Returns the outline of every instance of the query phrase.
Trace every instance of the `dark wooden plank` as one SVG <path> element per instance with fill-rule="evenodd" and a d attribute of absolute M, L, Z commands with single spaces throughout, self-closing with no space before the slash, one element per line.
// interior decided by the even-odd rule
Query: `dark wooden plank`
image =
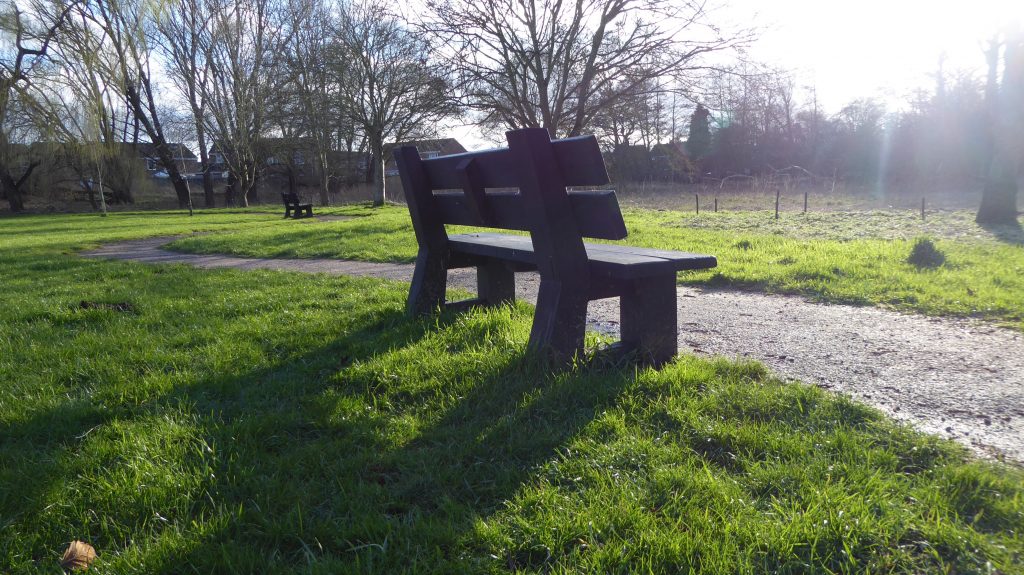
<path fill-rule="evenodd" d="M 620 256 L 636 256 L 644 261 L 648 258 L 656 258 L 671 261 L 678 261 L 697 260 L 703 262 L 710 262 L 715 260 L 714 256 L 677 251 L 616 244 L 592 243 L 586 243 L 587 253 L 593 253 L 598 257 L 607 252 L 609 261 L 618 260 Z M 523 236 L 485 232 L 480 233 L 464 234 L 451 237 L 455 239 L 486 243 L 490 245 L 521 249 L 532 249 L 532 239 L 528 236 Z"/>
<path fill-rule="evenodd" d="M 466 158 L 455 167 L 461 182 L 465 203 L 471 215 L 484 226 L 492 227 L 492 219 L 489 204 L 486 200 L 486 194 L 482 183 L 480 171 L 477 162 L 471 158 Z"/>
<path fill-rule="evenodd" d="M 478 297 L 491 306 L 514 302 L 515 298 L 515 275 L 513 270 L 508 266 L 506 262 L 494 259 L 489 259 L 477 267 Z"/>
<path fill-rule="evenodd" d="M 529 237 L 503 236 L 496 234 L 463 234 L 449 237 L 448 247 L 451 251 L 489 258 L 495 258 L 515 262 L 531 264 L 536 263 L 536 256 Z"/>
<path fill-rule="evenodd" d="M 582 237 L 565 188 L 571 183 L 563 177 L 552 142 L 546 129 L 525 129 L 507 132 L 506 137 L 521 177 L 519 187 L 526 209 L 537 222 L 530 230 L 539 274 L 541 278 L 529 347 L 561 362 L 568 362 L 583 352 L 590 270 Z M 575 140 L 583 146 L 576 153 L 588 153 L 585 140 Z M 596 148 L 589 148 L 589 153 L 599 153 Z"/>
<path fill-rule="evenodd" d="M 466 195 L 458 192 L 440 192 L 433 195 L 433 202 L 440 219 L 446 224 L 487 227 L 503 229 L 529 231 L 537 224 L 535 216 L 526 209 L 522 196 L 516 192 L 487 192 L 482 200 L 486 217 L 481 217 Z M 625 239 L 627 232 L 614 191 L 580 191 L 568 193 L 569 201 L 579 230 L 583 237 L 612 240 Z"/>
<path fill-rule="evenodd" d="M 484 188 L 520 188 L 523 174 L 522 167 L 517 165 L 509 149 L 498 148 L 421 160 L 432 189 L 461 189 L 462 185 L 455 168 L 466 159 L 474 159 L 480 171 L 481 181 Z M 592 136 L 580 136 L 551 142 L 556 162 L 566 186 L 595 186 L 606 185 L 609 181 L 607 173 L 597 140 Z"/>
<path fill-rule="evenodd" d="M 448 262 L 447 233 L 432 200 L 432 194 L 417 151 L 414 147 L 403 146 L 395 149 L 394 154 L 401 178 L 419 248 L 407 303 L 407 312 L 411 315 L 427 314 L 445 304 Z"/>
<path fill-rule="evenodd" d="M 642 279 L 634 281 L 632 286 L 621 295 L 620 310 L 621 339 L 623 343 L 636 349 L 642 362 L 659 366 L 669 361 L 677 353 L 677 295 L 674 275 L 661 275 L 656 277 Z"/>
<path fill-rule="evenodd" d="M 596 275 L 605 277 L 627 279 L 639 278 L 687 270 L 706 269 L 715 265 L 714 256 L 638 248 L 630 246 L 609 246 L 605 244 L 585 244 L 590 269 Z M 450 249 L 456 252 L 529 264 L 535 264 L 537 260 L 530 237 L 488 233 L 453 235 L 449 240 Z M 672 254 L 672 259 L 662 256 Z M 625 248 L 621 251 L 614 248 Z"/>

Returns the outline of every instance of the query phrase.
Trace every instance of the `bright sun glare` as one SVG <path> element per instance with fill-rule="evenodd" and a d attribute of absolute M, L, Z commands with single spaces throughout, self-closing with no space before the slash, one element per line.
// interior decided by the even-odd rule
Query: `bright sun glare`
<path fill-rule="evenodd" d="M 734 0 L 726 10 L 738 21 L 763 27 L 761 38 L 749 52 L 752 58 L 796 71 L 800 86 L 816 86 L 821 102 L 833 109 L 855 98 L 872 96 L 905 101 L 906 94 L 918 87 L 930 87 L 941 57 L 945 58 L 944 68 L 950 72 L 962 69 L 983 70 L 985 63 L 982 49 L 995 32 L 1013 22 L 1024 22 L 1024 0 L 925 1 L 921 0 L 863 0 L 856 2 L 797 0 L 766 2 L 754 0 Z"/>

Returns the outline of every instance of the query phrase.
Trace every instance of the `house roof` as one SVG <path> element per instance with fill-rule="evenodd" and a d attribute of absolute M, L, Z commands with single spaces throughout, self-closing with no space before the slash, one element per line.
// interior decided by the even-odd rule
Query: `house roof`
<path fill-rule="evenodd" d="M 400 145 L 411 145 L 416 147 L 421 153 L 425 152 L 436 151 L 442 156 L 468 152 L 455 138 L 441 138 L 439 139 L 431 139 L 402 142 L 393 143 L 385 146 L 387 152 Z"/>
<path fill-rule="evenodd" d="M 141 142 L 133 144 L 128 142 L 120 144 L 127 148 L 134 148 L 139 156 L 148 159 L 158 159 L 159 155 L 155 144 L 151 142 Z M 193 160 L 197 159 L 193 152 L 183 143 L 167 143 L 168 146 L 174 159 Z"/>

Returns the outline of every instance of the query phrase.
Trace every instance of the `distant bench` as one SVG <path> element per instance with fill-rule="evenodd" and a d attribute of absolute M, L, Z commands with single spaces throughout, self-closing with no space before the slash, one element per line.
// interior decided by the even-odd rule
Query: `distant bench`
<path fill-rule="evenodd" d="M 97 190 L 89 191 L 91 190 L 73 189 L 71 191 L 72 197 L 72 201 L 87 201 L 94 202 L 98 200 L 100 192 Z M 114 201 L 114 196 L 112 192 L 108 190 L 103 191 L 104 200 L 108 203 Z"/>
<path fill-rule="evenodd" d="M 297 194 L 293 193 L 282 193 L 282 199 L 286 210 L 284 217 L 288 218 L 290 214 L 293 218 L 298 218 L 303 216 L 299 213 L 304 211 L 306 217 L 310 217 L 313 215 L 312 210 L 312 203 L 301 203 L 301 201 Z"/>
<path fill-rule="evenodd" d="M 610 182 L 595 137 L 589 136 L 552 141 L 545 129 L 526 129 L 507 132 L 509 147 L 421 160 L 415 146 L 400 146 L 394 152 L 418 242 L 419 250 L 407 308 L 411 314 L 426 314 L 445 306 L 447 269 L 477 267 L 478 297 L 448 306 L 497 305 L 515 300 L 514 271 L 538 270 L 540 287 L 528 348 L 566 363 L 583 351 L 588 301 L 620 296 L 621 346 L 638 351 L 640 360 L 659 366 L 677 353 L 676 271 L 712 268 L 718 265 L 714 256 L 619 245 L 583 243 L 583 237 L 613 240 L 625 239 L 627 232 L 614 191 L 567 191 L 566 186 L 601 186 Z M 445 223 L 530 232 L 530 237 L 491 233 L 447 235 Z M 514 187 L 518 191 L 486 191 Z"/>

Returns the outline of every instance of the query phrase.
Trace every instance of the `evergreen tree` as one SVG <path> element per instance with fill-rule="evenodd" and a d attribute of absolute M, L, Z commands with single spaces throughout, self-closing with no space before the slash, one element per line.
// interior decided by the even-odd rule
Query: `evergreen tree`
<path fill-rule="evenodd" d="M 710 150 L 711 146 L 710 117 L 710 112 L 702 104 L 698 104 L 697 108 L 691 116 L 689 127 L 689 132 L 686 147 L 687 152 L 692 159 L 697 160 L 704 158 Z"/>

